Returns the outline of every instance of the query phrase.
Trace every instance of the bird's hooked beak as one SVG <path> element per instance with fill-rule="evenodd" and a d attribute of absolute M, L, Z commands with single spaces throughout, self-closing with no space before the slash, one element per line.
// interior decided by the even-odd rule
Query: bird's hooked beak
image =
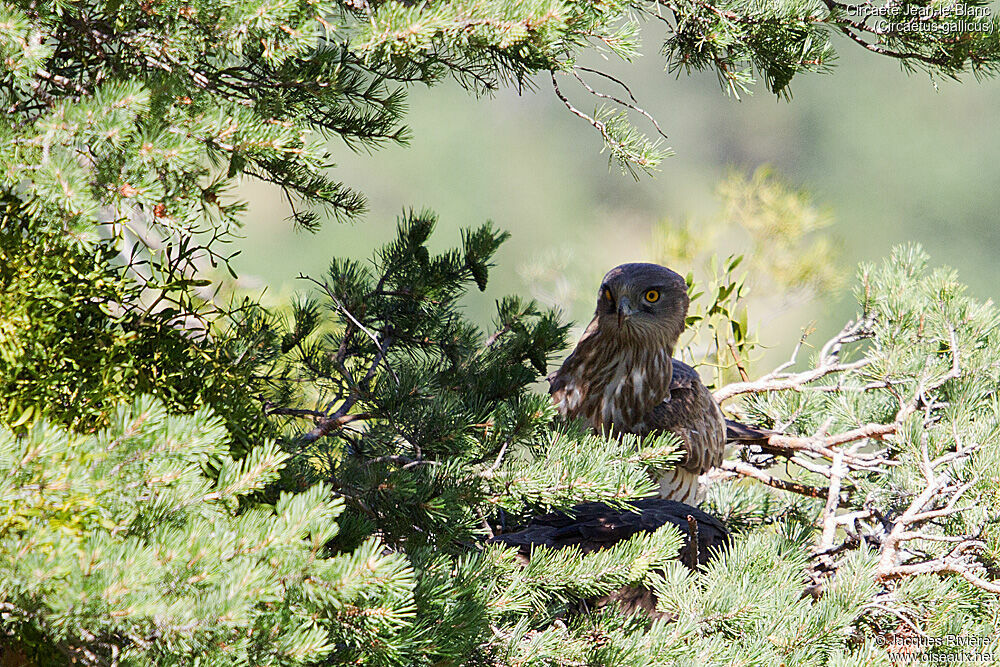
<path fill-rule="evenodd" d="M 623 322 L 635 312 L 635 311 L 627 297 L 622 297 L 619 301 L 617 310 L 618 320 L 618 327 L 621 329 Z"/>

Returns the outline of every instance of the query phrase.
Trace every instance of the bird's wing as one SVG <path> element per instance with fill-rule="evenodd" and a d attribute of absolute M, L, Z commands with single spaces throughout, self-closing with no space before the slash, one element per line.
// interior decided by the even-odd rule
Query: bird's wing
<path fill-rule="evenodd" d="M 675 359 L 672 363 L 673 368 L 670 397 L 655 408 L 646 423 L 649 430 L 668 431 L 677 434 L 682 440 L 686 455 L 680 466 L 689 471 L 699 473 L 721 464 L 725 446 L 725 424 L 722 413 L 711 394 L 702 382 L 697 372 L 691 367 Z"/>
<path fill-rule="evenodd" d="M 687 553 L 691 551 L 688 515 L 697 523 L 699 563 L 705 563 L 714 551 L 726 545 L 729 540 L 728 530 L 719 520 L 692 506 L 655 496 L 632 502 L 636 511 L 615 508 L 603 503 L 596 502 L 577 505 L 567 512 L 558 512 L 536 517 L 523 530 L 497 536 L 489 541 L 517 547 L 524 555 L 529 555 L 532 549 L 539 546 L 558 548 L 575 545 L 585 552 L 608 547 L 641 531 L 651 532 L 668 523 L 675 525 L 685 537 Z"/>
<path fill-rule="evenodd" d="M 702 383 L 700 377 L 695 369 L 676 359 L 672 359 L 672 374 L 670 386 L 671 390 L 691 389 Z"/>
<path fill-rule="evenodd" d="M 578 355 L 586 348 L 585 341 L 595 333 L 598 325 L 596 316 L 585 330 L 577 344 L 576 349 L 566 358 L 561 366 L 546 377 L 550 385 L 549 392 L 553 397 L 553 401 L 558 404 L 563 400 L 567 384 L 571 381 L 572 376 L 579 360 Z"/>
<path fill-rule="evenodd" d="M 749 426 L 727 418 L 725 422 L 727 442 L 738 442 L 744 444 L 765 444 L 771 435 L 776 435 L 776 431 Z M 680 361 L 673 359 L 673 375 L 671 383 L 671 390 L 692 389 L 697 389 L 697 385 L 700 384 L 700 378 L 694 369 Z"/>
<path fill-rule="evenodd" d="M 565 362 L 564 365 L 547 375 L 546 379 L 549 383 L 549 393 L 553 395 L 563 390 L 567 381 L 567 375 L 564 370 L 565 366 Z"/>

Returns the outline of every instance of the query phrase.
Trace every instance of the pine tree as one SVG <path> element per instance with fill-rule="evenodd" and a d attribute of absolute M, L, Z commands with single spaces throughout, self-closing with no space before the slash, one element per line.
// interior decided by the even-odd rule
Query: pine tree
<path fill-rule="evenodd" d="M 532 386 L 566 345 L 566 326 L 552 313 L 517 297 L 500 298 L 494 327 L 483 332 L 459 307 L 467 289 L 486 289 L 493 255 L 506 236 L 488 225 L 466 231 L 459 249 L 433 256 L 427 247 L 435 216 L 411 211 L 399 221 L 397 237 L 366 263 L 340 257 L 288 311 L 268 311 L 229 292 L 221 280 L 244 206 L 232 191 L 243 178 L 279 185 L 293 205 L 292 224 L 315 230 L 324 216 L 351 220 L 365 209 L 363 193 L 337 179 L 329 138 L 363 150 L 406 141 L 405 89 L 451 77 L 475 94 L 548 77 L 569 111 L 593 125 L 617 163 L 631 171 L 654 170 L 666 150 L 639 128 L 661 129 L 618 80 L 576 64 L 580 53 L 595 46 L 627 59 L 636 53 L 639 23 L 662 30 L 668 70 L 714 69 L 730 92 L 743 93 L 759 78 L 770 92 L 785 95 L 795 74 L 829 69 L 835 34 L 936 76 L 991 75 L 999 62 L 996 29 L 980 2 L 891 4 L 879 15 L 835 2 L 619 2 L 482 0 L 429 3 L 303 0 L 15 0 L 0 7 L 0 392 L 0 639 L 5 661 L 23 664 L 539 664 L 886 664 L 890 656 L 879 641 L 950 634 L 995 638 L 996 584 L 996 308 L 967 298 L 952 272 L 928 270 L 921 251 L 902 248 L 881 267 L 864 267 L 858 284 L 859 316 L 802 368 L 795 359 L 772 373 L 715 389 L 731 411 L 778 434 L 735 453 L 714 485 L 708 507 L 732 527 L 734 544 L 702 569 L 690 571 L 675 560 L 682 536 L 670 526 L 593 553 L 540 550 L 526 563 L 485 537 L 519 526 L 535 513 L 597 500 L 624 507 L 653 490 L 646 471 L 678 458 L 672 438 L 606 440 L 555 420 L 547 398 Z M 656 591 L 663 619 L 589 607 L 587 600 L 639 583 Z M 739 294 L 735 257 L 713 307 Z M 584 111 L 570 99 L 581 92 L 614 104 Z M 926 645 L 916 650 L 955 654 L 961 645 Z M 715 327 L 736 320 L 710 306 Z"/>
<path fill-rule="evenodd" d="M 33 664 L 307 664 L 343 650 L 334 638 L 354 631 L 346 609 L 362 603 L 384 615 L 383 633 L 391 629 L 392 620 L 408 616 L 406 586 L 414 574 L 398 555 L 383 553 L 377 541 L 368 542 L 350 554 L 326 558 L 324 545 L 337 531 L 336 518 L 343 506 L 322 484 L 300 493 L 282 493 L 272 507 L 257 504 L 240 511 L 242 499 L 273 481 L 287 457 L 273 442 L 262 443 L 238 462 L 229 457 L 224 422 L 205 409 L 188 416 L 170 416 L 160 402 L 145 397 L 112 415 L 109 428 L 82 436 L 42 422 L 21 438 L 6 430 L 0 437 L 3 519 L 0 574 L 5 630 L 16 638 L 16 652 Z"/>

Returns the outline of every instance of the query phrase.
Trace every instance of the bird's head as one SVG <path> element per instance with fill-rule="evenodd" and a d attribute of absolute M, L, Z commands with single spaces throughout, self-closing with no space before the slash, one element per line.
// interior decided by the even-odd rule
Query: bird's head
<path fill-rule="evenodd" d="M 628 263 L 616 267 L 607 273 L 603 279 L 599 290 L 596 313 L 599 331 L 604 335 L 626 340 L 639 341 L 659 347 L 667 347 L 672 351 L 684 328 L 689 302 L 686 282 L 679 274 L 665 267 L 649 263 Z"/>

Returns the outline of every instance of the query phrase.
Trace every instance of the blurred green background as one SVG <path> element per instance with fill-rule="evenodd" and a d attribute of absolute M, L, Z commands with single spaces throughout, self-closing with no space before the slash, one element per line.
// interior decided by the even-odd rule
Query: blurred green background
<path fill-rule="evenodd" d="M 658 34 L 647 25 L 644 56 L 633 63 L 606 62 L 595 55 L 587 62 L 626 80 L 642 105 L 657 118 L 675 152 L 654 176 L 634 179 L 609 166 L 597 131 L 565 109 L 553 93 L 547 76 L 537 78 L 536 91 L 505 91 L 479 100 L 452 84 L 411 90 L 408 120 L 414 136 L 410 145 L 357 154 L 342 144 L 333 145 L 339 178 L 368 195 L 371 212 L 354 224 L 328 223 L 318 235 L 294 231 L 284 219 L 288 212 L 280 193 L 258 183 L 246 183 L 241 194 L 251 206 L 235 266 L 257 292 L 266 285 L 268 301 L 307 288 L 296 275 L 322 273 L 333 256 L 367 257 L 373 247 L 393 235 L 396 216 L 405 208 L 430 208 L 441 216 L 435 242 L 440 249 L 458 244 L 460 228 L 491 220 L 514 235 L 502 250 L 487 293 L 470 297 L 469 312 L 485 322 L 496 298 L 511 292 L 534 295 L 557 305 L 579 325 L 588 321 L 600 276 L 615 264 L 656 258 L 658 223 L 664 219 L 706 219 L 719 213 L 715 187 L 733 168 L 747 172 L 769 163 L 785 181 L 808 190 L 835 222 L 827 231 L 841 248 L 837 260 L 847 278 L 837 293 L 780 315 L 750 311 L 764 322 L 759 338 L 772 354 L 785 354 L 808 322 L 816 319 L 820 335 L 838 330 L 857 308 L 850 291 L 858 261 L 881 259 L 896 242 L 919 241 L 931 253 L 933 263 L 953 265 L 977 297 L 992 297 L 1000 275 L 994 254 L 1000 246 L 998 170 L 994 166 L 1000 142 L 1000 127 L 992 116 L 1000 99 L 997 81 L 932 81 L 926 74 L 901 72 L 899 64 L 839 39 L 840 59 L 831 74 L 801 76 L 793 81 L 791 101 L 778 100 L 761 86 L 740 101 L 726 95 L 713 73 L 674 76 L 663 71 Z M 561 85 L 581 110 L 592 111 L 596 101 L 569 81 Z M 691 269 L 662 258 L 683 274 Z"/>

